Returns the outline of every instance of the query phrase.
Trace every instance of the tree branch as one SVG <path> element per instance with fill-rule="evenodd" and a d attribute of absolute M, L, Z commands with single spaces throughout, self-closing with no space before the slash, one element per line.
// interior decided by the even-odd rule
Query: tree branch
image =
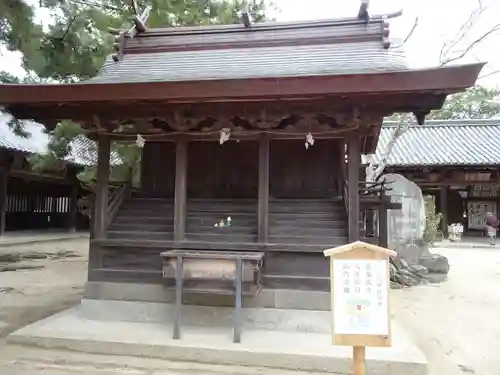
<path fill-rule="evenodd" d="M 483 79 L 499 73 L 500 73 L 500 69 L 496 70 L 495 70 L 479 76 L 477 80 Z"/>
<path fill-rule="evenodd" d="M 460 27 L 456 34 L 451 40 L 445 41 L 440 52 L 439 59 L 441 65 L 445 65 L 441 63 L 446 60 L 446 57 L 453 49 L 469 32 L 473 26 L 475 22 L 474 18 L 479 16 L 483 12 L 482 3 L 480 6 L 472 12 L 464 23 Z"/>
<path fill-rule="evenodd" d="M 70 30 L 75 20 L 77 19 L 78 15 L 74 15 L 68 24 L 66 28 L 64 33 L 63 34 L 60 38 L 56 38 L 59 39 L 60 41 L 64 41 Z"/>
<path fill-rule="evenodd" d="M 108 10 L 121 12 L 123 10 L 119 8 L 111 5 L 105 4 L 100 4 L 96 2 L 83 0 L 69 0 L 69 2 L 73 3 L 90 7 L 94 7 L 103 9 L 104 10 Z"/>
<path fill-rule="evenodd" d="M 402 117 L 396 126 L 391 138 L 387 144 L 385 148 L 377 165 L 376 166 L 373 154 L 370 160 L 369 166 L 366 169 L 366 181 L 371 182 L 377 181 L 385 169 L 388 163 L 389 158 L 395 145 L 398 138 L 404 134 L 415 121 L 414 115 L 410 114 L 407 114 L 402 116 Z"/>
<path fill-rule="evenodd" d="M 404 40 L 403 44 L 404 43 L 406 43 L 411 37 L 416 29 L 418 25 L 419 20 L 418 16 L 417 16 L 414 21 L 413 25 L 411 29 Z"/>
<path fill-rule="evenodd" d="M 498 31 L 500 31 L 500 24 L 497 24 L 488 31 L 468 45 L 459 55 L 452 57 L 448 58 L 441 62 L 440 66 L 444 66 L 449 63 L 460 59 L 464 57 L 477 45 L 480 43 L 489 36 Z"/>

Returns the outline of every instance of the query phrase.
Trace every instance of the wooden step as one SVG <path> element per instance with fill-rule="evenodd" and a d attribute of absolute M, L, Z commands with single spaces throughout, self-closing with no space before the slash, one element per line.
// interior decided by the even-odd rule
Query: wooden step
<path fill-rule="evenodd" d="M 225 223 L 227 217 L 221 216 L 211 217 L 207 217 L 203 216 L 201 217 L 188 217 L 186 221 L 188 226 L 190 225 L 194 225 L 214 227 L 216 223 L 220 223 L 223 219 Z M 237 217 L 231 216 L 231 227 L 257 227 L 258 223 L 256 217 Z"/>
<path fill-rule="evenodd" d="M 173 225 L 174 220 L 173 217 L 166 217 L 154 216 L 150 217 L 146 216 L 124 216 L 119 214 L 114 218 L 113 224 L 119 224 L 117 225 L 126 224 L 124 225 L 130 224 L 130 225 L 134 224 L 155 225 Z"/>
<path fill-rule="evenodd" d="M 125 240 L 150 240 L 155 241 L 162 240 L 171 241 L 173 238 L 173 234 L 168 232 L 158 232 L 136 231 L 118 231 L 108 230 L 106 233 L 106 237 L 110 239 Z"/>
<path fill-rule="evenodd" d="M 268 242 L 273 243 L 295 244 L 314 245 L 325 245 L 326 247 L 339 246 L 337 245 L 347 244 L 348 242 L 347 236 L 342 236 L 334 237 L 336 236 L 327 237 L 305 236 L 284 236 L 272 235 L 268 237 Z"/>
<path fill-rule="evenodd" d="M 289 213 L 269 213 L 270 220 L 276 219 L 281 220 L 303 221 L 322 220 L 339 220 L 346 219 L 347 215 L 343 212 L 327 212 L 321 213 L 317 212 L 313 213 L 309 213 L 299 212 L 301 213 L 294 212 Z"/>
<path fill-rule="evenodd" d="M 164 232 L 171 233 L 173 230 L 173 225 L 162 225 L 143 223 L 138 223 L 118 224 L 115 222 L 113 222 L 108 229 L 108 231 L 116 232 L 117 231 L 124 231 L 129 232 L 127 231 L 140 232 Z"/>
<path fill-rule="evenodd" d="M 186 233 L 186 239 L 194 241 L 219 242 L 233 242 L 248 243 L 257 242 L 257 234 L 252 235 L 244 234 L 219 233 Z"/>
<path fill-rule="evenodd" d="M 222 228 L 218 227 L 214 227 L 214 225 L 208 226 L 187 225 L 186 232 L 197 234 L 200 233 L 216 234 L 225 235 L 239 234 L 256 235 L 258 230 L 256 226 L 238 226 L 224 227 Z"/>
<path fill-rule="evenodd" d="M 340 209 L 333 207 L 326 206 L 322 208 L 309 207 L 303 206 L 305 207 L 269 207 L 269 213 L 272 214 L 296 214 L 294 215 L 301 214 L 326 214 L 330 213 L 337 214 L 341 214 L 346 215 L 345 209 Z"/>
<path fill-rule="evenodd" d="M 343 229 L 348 227 L 348 223 L 347 220 L 299 220 L 301 221 L 293 220 L 295 221 L 287 220 L 269 220 L 269 227 L 278 230 L 281 228 L 285 230 L 292 229 L 300 229 L 304 228 L 311 227 L 319 229 Z"/>
<path fill-rule="evenodd" d="M 133 196 L 126 201 L 127 202 L 132 202 L 143 203 L 147 204 L 149 203 L 156 204 L 161 203 L 168 204 L 166 203 L 173 204 L 174 202 L 174 198 L 158 198 L 138 197 Z"/>
<path fill-rule="evenodd" d="M 237 198 L 238 199 L 232 198 L 188 198 L 187 201 L 189 203 L 209 203 L 213 202 L 222 204 L 229 203 L 238 202 L 243 204 L 247 203 L 249 204 L 253 204 L 251 203 L 257 204 L 258 200 L 257 198 L 253 199 Z"/>
<path fill-rule="evenodd" d="M 169 205 L 173 206 L 174 205 L 174 201 L 169 199 L 142 199 L 132 198 L 124 201 L 124 204 L 137 205 L 145 206 L 152 205 L 161 205 L 165 206 Z"/>
<path fill-rule="evenodd" d="M 164 217 L 173 216 L 173 209 L 165 209 L 158 207 L 157 208 L 153 207 L 149 208 L 145 207 L 121 207 L 118 212 L 116 216 L 136 216 L 159 217 Z"/>
<path fill-rule="evenodd" d="M 245 213 L 250 213 L 256 215 L 257 213 L 257 206 L 252 206 L 246 207 L 240 206 L 236 207 L 212 206 L 214 207 L 207 206 L 203 207 L 199 206 L 193 206 L 187 205 L 187 212 L 190 213 L 200 214 L 207 213 L 212 214 L 210 213 L 217 214 L 230 215 L 234 213 L 244 214 Z"/>
<path fill-rule="evenodd" d="M 278 228 L 270 226 L 269 231 L 269 236 L 307 236 L 330 237 L 346 237 L 348 234 L 348 228 L 317 228 L 309 226 L 309 227 L 298 228 L 294 227 L 286 227 L 282 226 Z"/>

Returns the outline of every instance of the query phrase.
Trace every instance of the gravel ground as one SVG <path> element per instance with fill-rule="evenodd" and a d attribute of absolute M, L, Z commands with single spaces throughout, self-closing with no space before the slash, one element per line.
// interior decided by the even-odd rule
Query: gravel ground
<path fill-rule="evenodd" d="M 395 318 L 405 325 L 419 347 L 424 351 L 430 363 L 431 375 L 457 375 L 461 374 L 500 375 L 500 357 L 497 353 L 500 343 L 500 326 L 497 322 L 497 314 L 500 310 L 500 249 L 447 249 L 443 248 L 438 251 L 449 258 L 452 266 L 448 281 L 442 284 L 424 286 L 394 291 L 392 305 Z M 9 328 L 3 334 L 50 315 L 77 303 L 80 299 L 86 277 L 88 239 L 73 240 L 18 246 L 8 250 L 26 254 L 35 252 L 48 254 L 48 259 L 23 260 L 18 264 L 44 268 L 11 272 L 0 272 L 0 321 L 8 322 Z M 166 361 L 123 357 L 101 356 L 8 346 L 0 350 L 0 374 L 25 375 L 60 375 L 79 374 L 92 375 L 115 374 L 159 374 L 163 375 L 192 374 L 234 375 L 239 374 L 250 374 L 249 370 L 236 367 L 186 364 L 176 364 Z M 283 375 L 287 372 L 262 369 L 252 369 L 252 374 Z M 3 328 L 0 323 L 0 337 Z M 67 251 L 66 256 L 60 251 Z"/>

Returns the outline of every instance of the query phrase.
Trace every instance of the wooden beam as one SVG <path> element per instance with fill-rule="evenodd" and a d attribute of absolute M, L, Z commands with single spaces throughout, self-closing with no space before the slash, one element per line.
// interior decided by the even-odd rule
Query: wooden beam
<path fill-rule="evenodd" d="M 347 139 L 343 138 L 339 140 L 339 152 L 340 170 L 341 176 L 340 180 L 339 193 L 340 196 L 343 195 L 343 184 L 347 177 L 346 153 L 346 140 Z"/>
<path fill-rule="evenodd" d="M 133 18 L 133 22 L 135 26 L 135 28 L 139 33 L 144 32 L 148 29 L 146 25 L 150 12 L 152 8 L 149 4 L 143 11 L 140 15 L 135 15 Z"/>
<path fill-rule="evenodd" d="M 386 248 L 388 247 L 388 213 L 387 211 L 390 206 L 384 205 L 379 207 L 379 246 Z M 382 201 L 385 196 L 385 194 L 383 190 L 381 194 Z"/>
<path fill-rule="evenodd" d="M 245 27 L 250 27 L 252 23 L 250 16 L 249 8 L 247 2 L 245 1 L 244 0 L 243 5 L 241 12 L 241 15 L 243 23 Z"/>
<path fill-rule="evenodd" d="M 68 231 L 72 232 L 76 232 L 77 220 L 78 206 L 78 202 L 79 182 L 76 175 L 78 170 L 72 169 L 68 171 L 69 178 L 71 182 L 70 191 L 70 196 L 67 225 Z"/>
<path fill-rule="evenodd" d="M 268 222 L 269 200 L 269 169 L 270 147 L 270 140 L 267 134 L 261 134 L 259 141 L 259 173 L 258 196 L 258 242 L 263 243 L 268 243 Z"/>
<path fill-rule="evenodd" d="M 169 103 L 158 101 L 142 103 L 136 102 L 133 107 L 126 103 L 110 103 L 87 100 L 84 104 L 68 103 L 57 108 L 57 117 L 63 118 L 70 117 L 82 122 L 84 128 L 99 128 L 94 120 L 95 115 L 111 130 L 117 130 L 118 124 L 112 121 L 128 119 L 172 118 L 172 114 L 176 112 L 187 115 L 192 118 L 218 118 L 222 116 L 236 116 L 246 118 L 260 116 L 264 111 L 267 117 L 287 117 L 292 114 L 301 115 L 316 114 L 321 113 L 330 117 L 340 115 L 345 117 L 351 115 L 353 106 L 363 107 L 362 116 L 370 114 L 374 122 L 380 122 L 381 118 L 395 111 L 401 111 L 414 110 L 416 101 L 421 108 L 440 108 L 446 96 L 432 96 L 415 93 L 399 93 L 378 96 L 371 95 L 335 96 L 326 98 L 315 96 L 302 96 L 298 98 L 260 99 L 255 99 L 248 101 L 185 103 L 177 101 Z M 47 119 L 54 117 L 52 108 L 29 107 L 15 114 L 22 116 L 29 116 Z M 16 112 L 15 107 L 10 108 Z"/>
<path fill-rule="evenodd" d="M 447 238 L 448 234 L 448 209 L 447 205 L 448 195 L 448 187 L 446 186 L 442 186 L 440 190 L 440 205 L 439 209 L 442 214 L 442 218 L 441 222 L 442 228 L 442 232 L 444 237 Z"/>
<path fill-rule="evenodd" d="M 348 178 L 348 204 L 349 210 L 348 214 L 349 238 L 349 242 L 354 242 L 359 240 L 360 201 L 358 189 L 359 175 L 359 171 L 361 163 L 360 144 L 360 140 L 356 133 L 347 138 L 348 168 L 347 172 Z"/>
<path fill-rule="evenodd" d="M 369 0 L 362 0 L 358 12 L 358 19 L 365 21 L 367 23 L 369 22 L 370 18 L 370 16 L 368 12 L 369 2 Z"/>
<path fill-rule="evenodd" d="M 110 152 L 110 138 L 106 136 L 100 136 L 98 140 L 98 155 L 97 176 L 95 192 L 96 197 L 94 209 L 93 228 L 93 236 L 96 238 L 101 238 L 105 234 L 107 219 L 108 197 L 108 192 Z"/>
<path fill-rule="evenodd" d="M 8 172 L 8 168 L 4 166 L 0 166 L 0 236 L 4 235 L 6 224 L 6 212 L 7 196 L 8 178 L 9 174 Z"/>
<path fill-rule="evenodd" d="M 130 107 L 140 101 L 151 101 L 195 103 L 217 101 L 216 98 L 223 102 L 243 100 L 247 101 L 251 98 L 270 100 L 275 99 L 300 99 L 305 97 L 332 96 L 351 97 L 364 94 L 373 97 L 390 96 L 404 92 L 415 95 L 426 93 L 444 98 L 447 94 L 458 92 L 474 84 L 485 63 L 415 70 L 404 70 L 393 72 L 381 72 L 370 74 L 368 80 L 366 74 L 340 74 L 309 76 L 295 76 L 278 78 L 251 78 L 216 80 L 176 81 L 90 83 L 82 82 L 75 84 L 42 84 L 30 85 L 4 84 L 0 85 L 0 101 L 12 114 L 21 119 L 27 118 L 22 114 L 27 107 L 35 109 L 37 103 L 39 109 L 50 108 L 53 118 L 59 118 L 59 110 L 65 104 L 80 102 L 80 107 L 92 114 L 85 101 L 101 102 L 103 104 L 122 102 Z M 420 108 L 422 104 L 413 102 L 412 111 Z M 420 109 L 432 110 L 438 107 Z M 122 114 L 116 113 L 117 118 Z"/>
<path fill-rule="evenodd" d="M 176 144 L 176 159 L 175 182 L 174 218 L 174 241 L 183 241 L 185 238 L 186 215 L 187 195 L 187 163 L 188 155 L 187 151 L 188 145 L 188 141 L 186 137 L 179 137 Z"/>

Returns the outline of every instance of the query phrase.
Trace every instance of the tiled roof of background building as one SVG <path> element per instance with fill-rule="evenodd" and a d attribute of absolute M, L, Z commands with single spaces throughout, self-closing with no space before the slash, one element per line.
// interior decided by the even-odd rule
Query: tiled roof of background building
<path fill-rule="evenodd" d="M 491 165 L 500 164 L 500 119 L 489 119 L 487 120 L 428 120 L 424 125 L 411 127 L 399 137 L 390 155 L 388 162 L 388 166 L 421 166 L 446 165 L 450 166 L 479 165 Z M 396 122 L 385 122 L 381 130 L 376 152 L 375 159 L 379 161 L 395 129 Z"/>
<path fill-rule="evenodd" d="M 48 151 L 49 136 L 45 131 L 43 125 L 29 121 L 23 121 L 25 131 L 30 135 L 26 138 L 15 134 L 8 125 L 8 116 L 0 113 L 0 148 L 9 149 L 26 153 L 35 154 L 35 153 L 42 154 Z M 97 162 L 97 144 L 93 141 L 83 136 L 78 136 L 73 141 L 71 145 L 71 153 L 64 159 L 70 163 L 85 166 L 95 165 Z M 122 164 L 121 158 L 116 152 L 112 152 L 110 159 L 111 165 L 118 165 Z"/>

